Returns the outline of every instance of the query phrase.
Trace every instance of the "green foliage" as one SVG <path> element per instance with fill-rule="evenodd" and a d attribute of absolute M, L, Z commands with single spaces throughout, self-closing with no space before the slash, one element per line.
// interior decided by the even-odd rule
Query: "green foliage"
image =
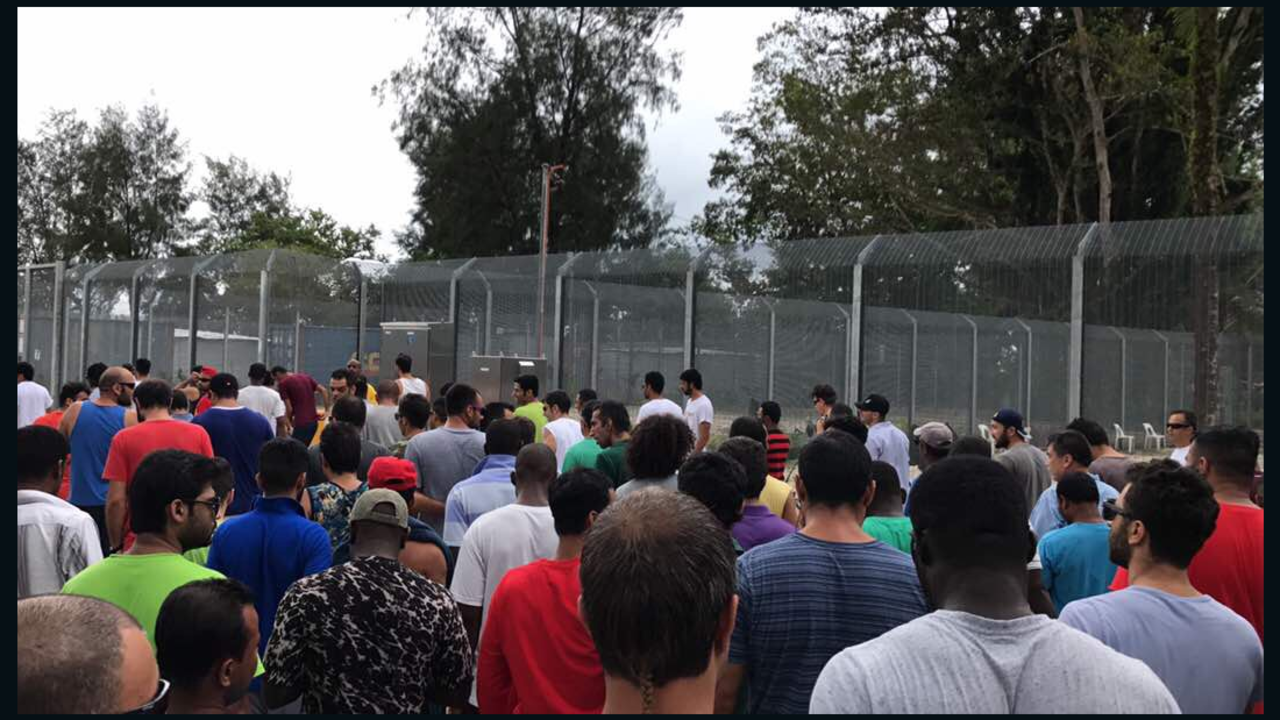
<path fill-rule="evenodd" d="M 373 224 L 363 229 L 354 229 L 340 224 L 318 208 L 297 212 L 290 210 L 282 216 L 256 210 L 251 216 L 246 228 L 224 245 L 222 252 L 232 252 L 262 248 L 275 248 L 298 251 L 340 260 L 349 258 L 386 260 L 376 254 L 374 243 L 380 234 Z"/>

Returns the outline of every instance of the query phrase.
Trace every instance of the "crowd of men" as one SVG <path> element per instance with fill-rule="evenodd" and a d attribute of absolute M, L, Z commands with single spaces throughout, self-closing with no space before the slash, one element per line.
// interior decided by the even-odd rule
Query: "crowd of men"
<path fill-rule="evenodd" d="M 1079 417 L 1037 447 L 1019 411 L 1002 408 L 990 419 L 991 440 L 959 436 L 943 421 L 905 429 L 891 418 L 889 398 L 874 393 L 847 406 L 829 384 L 813 387 L 813 435 L 784 431 L 780 403 L 767 401 L 717 435 L 714 408 L 696 368 L 678 376 L 683 405 L 664 397 L 666 378 L 656 370 L 643 376 L 644 403 L 633 420 L 626 404 L 588 390 L 543 392 L 536 375 L 517 378 L 508 404 L 461 382 L 444 383 L 437 396 L 404 355 L 395 359 L 395 378 L 372 384 L 354 358 L 322 384 L 305 373 L 254 363 L 245 379 L 201 365 L 175 386 L 150 375 L 147 359 L 112 367 L 97 363 L 53 397 L 20 361 L 18 400 L 18 712 L 385 713 L 823 713 L 1256 712 L 1263 703 L 1263 508 L 1257 476 L 1260 436 L 1244 427 L 1197 427 L 1195 413 L 1179 410 L 1168 418 L 1172 457 L 1149 459 L 1118 453 L 1099 423 Z"/>

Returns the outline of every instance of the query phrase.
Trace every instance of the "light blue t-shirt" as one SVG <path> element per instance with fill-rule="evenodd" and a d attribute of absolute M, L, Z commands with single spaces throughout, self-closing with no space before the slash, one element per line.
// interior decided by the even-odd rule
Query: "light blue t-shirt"
<path fill-rule="evenodd" d="M 488 455 L 483 469 L 473 476 L 457 483 L 449 492 L 447 497 L 442 537 L 447 545 L 460 548 L 467 530 L 479 517 L 490 511 L 515 502 L 515 490 L 511 476 L 515 468 L 515 455 Z"/>
<path fill-rule="evenodd" d="M 1117 570 L 1117 566 L 1109 560 L 1109 525 L 1105 523 L 1075 523 L 1050 532 L 1039 542 L 1038 551 L 1042 567 L 1042 582 L 1060 613 L 1068 602 L 1105 593 Z"/>
<path fill-rule="evenodd" d="M 1263 700 L 1263 647 L 1250 623 L 1208 595 L 1191 598 L 1181 597 L 1150 588 L 1133 587 L 1071 603 L 1061 612 L 1060 621 L 1097 639 L 1122 654 L 1143 661 L 1163 681 L 1185 714 L 1240 714 L 1250 706 Z"/>
<path fill-rule="evenodd" d="M 1029 521 L 1032 529 L 1036 534 L 1037 538 L 1043 539 L 1049 532 L 1064 527 L 1068 524 L 1059 511 L 1055 483 L 1043 491 L 1032 510 Z M 1096 474 L 1088 473 L 1094 480 L 1099 492 L 1099 508 L 1100 512 L 1104 501 L 1117 499 L 1119 494 L 1116 489 L 1102 481 Z"/>
<path fill-rule="evenodd" d="M 883 461 L 893 466 L 897 472 L 900 484 L 904 490 L 910 490 L 910 474 L 909 441 L 905 433 L 888 421 L 883 421 L 869 427 L 866 448 L 873 461 Z"/>

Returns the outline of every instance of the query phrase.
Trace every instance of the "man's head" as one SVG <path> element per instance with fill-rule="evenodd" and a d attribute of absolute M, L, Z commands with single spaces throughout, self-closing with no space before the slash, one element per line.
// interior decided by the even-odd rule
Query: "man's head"
<path fill-rule="evenodd" d="M 727 532 L 735 523 L 742 518 L 747 492 L 747 475 L 743 467 L 729 456 L 716 452 L 701 452 L 686 460 L 678 471 L 678 489 L 682 492 L 693 496 L 709 509 Z"/>
<path fill-rule="evenodd" d="M 518 489 L 529 486 L 537 486 L 548 487 L 557 475 L 555 453 L 545 445 L 539 443 L 526 445 L 520 449 L 517 455 L 515 469 L 512 474 L 512 482 Z"/>
<path fill-rule="evenodd" d="M 88 385 L 92 388 L 99 388 L 102 375 L 109 367 L 102 362 L 95 362 L 87 367 L 85 375 Z"/>
<path fill-rule="evenodd" d="M 781 418 L 781 409 L 779 403 L 772 401 L 763 401 L 757 412 L 758 417 L 767 430 L 771 431 L 777 429 L 779 423 Z"/>
<path fill-rule="evenodd" d="M 1260 439 L 1256 432 L 1246 427 L 1217 426 L 1208 428 L 1196 436 L 1187 457 L 1187 466 L 1197 469 L 1216 489 L 1225 486 L 1248 492 L 1252 488 L 1260 447 Z"/>
<path fill-rule="evenodd" d="M 1196 414 L 1188 410 L 1175 410 L 1169 414 L 1166 426 L 1166 436 L 1170 444 L 1176 448 L 1188 447 L 1197 437 L 1198 423 Z"/>
<path fill-rule="evenodd" d="M 499 419 L 489 424 L 485 432 L 485 439 L 484 450 L 486 455 L 498 455 L 515 456 L 526 444 L 523 429 L 518 419 Z"/>
<path fill-rule="evenodd" d="M 637 686 L 649 704 L 653 693 L 674 680 L 716 673 L 727 657 L 736 608 L 735 556 L 727 532 L 703 505 L 686 494 L 647 489 L 630 495 L 606 508 L 587 535 L 582 554 L 580 612 L 600 656 L 602 668 L 609 677 Z M 635 578 L 645 578 L 645 593 L 635 592 Z"/>
<path fill-rule="evenodd" d="M 643 396 L 647 399 L 652 399 L 661 397 L 665 387 L 665 379 L 661 372 L 655 371 L 650 371 L 645 374 L 642 388 Z"/>
<path fill-rule="evenodd" d="M 547 394 L 544 400 L 544 414 L 549 421 L 557 420 L 568 415 L 571 408 L 571 401 L 568 394 L 562 390 L 556 390 Z"/>
<path fill-rule="evenodd" d="M 191 582 L 172 591 L 160 607 L 155 626 L 156 654 L 162 676 L 172 684 L 174 690 L 187 693 L 194 697 L 218 697 L 224 708 L 232 705 L 247 693 L 257 668 L 259 637 L 258 615 L 251 590 L 238 580 L 222 578 Z"/>
<path fill-rule="evenodd" d="M 764 426 L 758 418 L 747 416 L 742 416 L 735 419 L 731 424 L 729 432 L 729 438 L 746 437 L 755 440 L 763 444 L 767 442 L 767 432 Z"/>
<path fill-rule="evenodd" d="M 180 413 L 189 413 L 190 409 L 190 401 L 187 395 L 184 391 L 176 391 L 172 393 L 172 399 L 169 407 L 171 414 Z"/>
<path fill-rule="evenodd" d="M 432 403 L 423 396 L 415 394 L 409 394 L 401 398 L 398 405 L 397 420 L 402 435 L 407 436 L 412 432 L 426 429 L 433 413 Z"/>
<path fill-rule="evenodd" d="M 272 439 L 263 445 L 259 453 L 259 465 L 256 480 L 265 496 L 286 496 L 298 499 L 306 485 L 306 476 L 309 466 L 309 458 L 306 446 L 295 438 L 286 437 Z"/>
<path fill-rule="evenodd" d="M 133 390 L 133 399 L 142 417 L 146 417 L 149 411 L 160 409 L 168 411 L 172 403 L 172 399 L 174 394 L 169 384 L 160 379 L 153 379 L 137 384 Z"/>
<path fill-rule="evenodd" d="M 360 432 L 355 426 L 342 422 L 328 423 L 321 434 L 320 449 L 323 467 L 332 477 L 347 474 L 356 473 L 359 467 L 361 454 L 361 443 Z"/>
<path fill-rule="evenodd" d="M 993 417 L 989 426 L 990 431 L 998 449 L 1003 449 L 1031 439 L 1030 434 L 1026 431 L 1023 417 L 1021 413 L 1008 407 L 997 412 Z"/>
<path fill-rule="evenodd" d="M 431 403 L 432 413 L 428 423 L 427 429 L 433 429 L 445 425 L 448 420 L 446 400 L 442 397 L 434 399 Z M 406 433 L 402 429 L 402 435 Z"/>
<path fill-rule="evenodd" d="M 400 373 L 407 375 L 411 373 L 412 366 L 413 362 L 412 357 L 404 353 L 399 353 L 395 359 L 394 363 Z"/>
<path fill-rule="evenodd" d="M 815 410 L 820 417 L 824 417 L 828 415 L 838 400 L 838 396 L 834 387 L 828 384 L 819 384 L 814 386 L 811 392 L 811 400 Z"/>
<path fill-rule="evenodd" d="M 346 369 L 352 373 L 358 376 L 362 374 L 362 364 L 358 358 L 351 358 L 346 364 Z"/>
<path fill-rule="evenodd" d="M 206 395 L 210 392 L 210 388 L 212 380 L 219 372 L 212 366 L 205 365 L 200 367 L 199 374 L 197 380 L 199 390 L 202 395 Z"/>
<path fill-rule="evenodd" d="M 1049 437 L 1046 452 L 1050 473 L 1055 482 L 1060 480 L 1064 475 L 1070 472 L 1087 472 L 1089 465 L 1092 461 L 1092 450 L 1085 436 L 1075 430 L 1067 430 Z"/>
<path fill-rule="evenodd" d="M 346 396 L 353 391 L 356 380 L 355 375 L 345 368 L 337 368 L 331 373 L 329 384 L 329 388 L 332 398 L 337 399 Z"/>
<path fill-rule="evenodd" d="M 353 558 L 371 556 L 397 558 L 408 537 L 408 505 L 399 493 L 384 488 L 366 490 L 353 506 L 349 517 L 351 536 L 351 554 Z"/>
<path fill-rule="evenodd" d="M 252 363 L 248 371 L 248 375 L 251 385 L 258 386 L 266 385 L 270 375 L 265 364 L 261 363 Z"/>
<path fill-rule="evenodd" d="M 396 406 L 400 399 L 400 386 L 396 381 L 388 379 L 380 382 L 376 388 L 376 395 L 378 404 L 384 406 Z"/>
<path fill-rule="evenodd" d="M 663 479 L 672 476 L 689 455 L 694 445 L 693 437 L 687 425 L 681 420 L 665 414 L 651 415 L 633 429 L 626 451 L 626 461 L 634 477 L 642 479 Z"/>
<path fill-rule="evenodd" d="M 33 381 L 35 376 L 35 371 L 34 367 L 30 362 L 20 361 L 17 364 L 17 382 L 20 383 L 26 381 Z"/>
<path fill-rule="evenodd" d="M 1108 435 L 1100 424 L 1095 421 L 1080 417 L 1074 419 L 1067 425 L 1066 429 L 1080 432 L 1086 439 L 1094 451 L 1095 456 L 1110 447 L 1110 441 Z"/>
<path fill-rule="evenodd" d="M 227 400 L 238 398 L 239 384 L 238 379 L 233 375 L 229 373 L 219 373 L 212 378 L 210 382 L 209 389 L 212 397 L 218 400 Z"/>
<path fill-rule="evenodd" d="M 367 405 L 364 399 L 353 394 L 348 394 L 339 398 L 333 405 L 332 418 L 334 422 L 344 423 L 354 426 L 358 431 L 364 427 L 367 416 Z"/>
<path fill-rule="evenodd" d="M 271 374 L 277 384 L 289 376 L 289 371 L 283 366 L 278 365 L 272 367 Z"/>
<path fill-rule="evenodd" d="M 21 714 L 119 714 L 140 709 L 154 701 L 162 684 L 150 643 L 140 625 L 126 612 L 103 600 L 75 595 L 42 595 L 17 600 L 17 655 L 16 713 Z M 163 712 L 165 698 L 160 698 L 156 711 Z"/>
<path fill-rule="evenodd" d="M 55 495 L 61 482 L 64 464 L 69 450 L 69 445 L 65 437 L 58 431 L 50 427 L 30 425 L 18 429 L 15 449 L 17 469 L 17 483 L 19 489 L 37 490 Z"/>
<path fill-rule="evenodd" d="M 137 468 L 127 490 L 129 514 L 132 529 L 137 535 L 150 534 L 164 536 L 184 551 L 209 545 L 221 502 L 215 491 L 210 476 L 196 471 L 197 461 L 204 460 L 201 456 L 178 450 L 157 450 L 146 456 Z"/>
<path fill-rule="evenodd" d="M 1135 466 L 1129 473 L 1130 481 L 1117 500 L 1106 503 L 1106 517 L 1112 522 L 1109 539 L 1110 561 L 1128 569 L 1136 559 L 1140 563 L 1171 566 L 1184 571 L 1215 529 L 1220 507 L 1214 498 L 1212 487 L 1203 477 L 1189 468 L 1156 462 Z"/>
<path fill-rule="evenodd" d="M 921 470 L 947 457 L 956 438 L 951 428 L 942 422 L 928 422 L 917 428 L 913 434 L 918 444 Z"/>
<path fill-rule="evenodd" d="M 549 492 L 549 503 L 558 536 L 581 536 L 591 528 L 597 518 L 612 501 L 615 495 L 612 483 L 603 473 L 593 469 L 580 468 L 560 474 L 552 483 Z"/>
<path fill-rule="evenodd" d="M 439 389 L 440 397 L 442 399 L 446 397 L 449 390 L 453 387 L 454 383 L 450 381 L 442 384 Z"/>
<path fill-rule="evenodd" d="M 122 367 L 116 366 L 107 368 L 100 375 L 97 386 L 103 399 L 114 399 L 119 405 L 127 407 L 133 404 L 133 396 L 135 387 L 137 383 L 132 373 Z"/>
<path fill-rule="evenodd" d="M 222 521 L 230 504 L 234 500 L 235 482 L 235 474 L 230 462 L 224 458 L 216 456 L 212 457 L 199 456 L 193 463 L 192 474 L 202 482 L 208 482 L 212 487 L 219 504 L 215 517 L 215 526 Z"/>
<path fill-rule="evenodd" d="M 446 410 L 450 418 L 459 418 L 470 428 L 478 427 L 483 416 L 484 402 L 480 394 L 471 386 L 461 383 L 456 383 L 449 391 L 446 397 Z"/>
<path fill-rule="evenodd" d="M 495 401 L 485 405 L 482 411 L 481 421 L 478 427 L 480 431 L 485 432 L 491 423 L 499 419 L 513 419 L 515 416 L 515 407 L 510 403 L 499 401 Z"/>
<path fill-rule="evenodd" d="M 864 509 L 871 504 L 874 493 L 870 474 L 871 458 L 864 445 L 848 433 L 837 431 L 822 434 L 811 439 L 800 453 L 798 466 L 799 474 L 796 485 L 797 495 L 806 507 L 845 508 Z"/>
<path fill-rule="evenodd" d="M 679 385 L 681 393 L 687 396 L 692 396 L 695 391 L 702 392 L 703 380 L 701 373 L 697 369 L 691 368 L 682 372 L 679 377 Z"/>
<path fill-rule="evenodd" d="M 897 471 L 891 464 L 881 461 L 873 461 L 870 467 L 870 474 L 875 486 L 874 496 L 867 512 L 867 516 L 882 515 L 900 515 L 905 501 L 906 492 L 902 487 Z"/>
<path fill-rule="evenodd" d="M 76 381 L 72 381 L 62 385 L 58 397 L 58 407 L 64 411 L 70 408 L 70 406 L 76 402 L 87 400 L 90 395 L 90 388 L 82 382 Z"/>
<path fill-rule="evenodd" d="M 417 488 L 417 475 L 416 466 L 411 461 L 393 457 L 378 457 L 373 460 L 368 470 L 368 480 L 369 488 L 374 489 L 380 488 L 390 490 L 399 494 L 405 502 L 407 507 L 412 507 L 415 492 Z"/>
<path fill-rule="evenodd" d="M 1082 472 L 1068 472 L 1056 484 L 1057 505 L 1062 516 L 1069 523 L 1094 521 L 1099 518 L 1098 507 L 1100 495 L 1096 484 L 1091 476 Z"/>
<path fill-rule="evenodd" d="M 832 432 L 842 432 L 854 438 L 865 445 L 869 432 L 868 427 L 857 417 L 851 414 L 841 414 L 837 411 L 833 410 L 832 414 L 823 422 L 824 434 L 828 434 Z"/>
<path fill-rule="evenodd" d="M 739 436 L 728 439 L 719 446 L 717 452 L 735 461 L 743 468 L 746 480 L 745 496 L 748 501 L 757 501 L 767 482 L 768 468 L 765 444 L 746 436 Z"/>
<path fill-rule="evenodd" d="M 992 459 L 991 443 L 981 437 L 973 436 L 965 436 L 958 439 L 953 445 L 948 457 L 969 456 L 973 456 Z"/>
<path fill-rule="evenodd" d="M 513 383 L 513 390 L 512 397 L 517 405 L 523 405 L 537 400 L 539 384 L 537 376 L 529 374 L 518 376 Z"/>
<path fill-rule="evenodd" d="M 151 374 L 152 363 L 148 358 L 140 357 L 135 359 L 133 363 L 136 377 L 141 380 L 146 379 Z"/>
<path fill-rule="evenodd" d="M 597 399 L 593 399 L 588 401 L 579 408 L 581 419 L 582 430 L 585 437 L 593 437 L 592 429 L 593 415 L 599 407 L 602 402 Z"/>
<path fill-rule="evenodd" d="M 870 394 L 862 401 L 854 404 L 859 411 L 860 419 L 865 426 L 870 427 L 885 420 L 889 412 L 889 402 L 884 396 L 876 394 Z"/>
<path fill-rule="evenodd" d="M 575 408 L 581 415 L 586 404 L 590 402 L 599 399 L 595 389 L 585 388 L 579 390 L 576 396 Z"/>
<path fill-rule="evenodd" d="M 592 415 L 591 428 L 591 434 L 602 448 L 609 447 L 629 432 L 631 428 L 629 415 L 624 405 L 618 401 L 607 400 L 602 402 Z"/>

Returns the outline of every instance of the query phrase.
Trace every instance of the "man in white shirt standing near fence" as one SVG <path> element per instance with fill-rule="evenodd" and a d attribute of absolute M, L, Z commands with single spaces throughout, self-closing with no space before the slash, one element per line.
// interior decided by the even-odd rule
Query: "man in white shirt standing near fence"
<path fill-rule="evenodd" d="M 52 398 L 46 388 L 34 382 L 34 368 L 30 363 L 21 361 L 18 364 L 17 391 L 17 401 L 18 429 L 30 425 L 38 418 L 44 414 L 53 403 Z"/>
<path fill-rule="evenodd" d="M 253 363 L 250 367 L 248 373 L 250 385 L 239 390 L 238 403 L 258 413 L 268 420 L 275 430 L 277 437 L 286 437 L 290 432 L 286 419 L 286 410 L 283 400 L 278 392 L 266 384 L 270 376 L 266 365 L 262 363 Z"/>
<path fill-rule="evenodd" d="M 682 415 L 693 435 L 695 441 L 693 453 L 704 451 L 709 443 L 711 429 L 714 417 L 714 411 L 711 401 L 702 391 L 703 381 L 700 372 L 690 367 L 679 375 L 681 392 L 690 398 Z"/>
<path fill-rule="evenodd" d="M 904 491 L 910 489 L 910 478 L 909 441 L 905 433 L 886 420 L 890 406 L 886 398 L 876 394 L 870 394 L 861 402 L 855 403 L 863 423 L 868 429 L 866 448 L 870 454 L 872 461 L 882 461 L 894 466 Z"/>
<path fill-rule="evenodd" d="M 667 414 L 679 419 L 683 419 L 684 412 L 679 405 L 663 396 L 665 385 L 665 378 L 659 371 L 649 371 L 644 377 L 642 391 L 647 401 L 639 410 L 635 421 L 637 425 L 649 416 L 656 414 Z M 695 430 L 695 439 L 697 434 Z"/>

